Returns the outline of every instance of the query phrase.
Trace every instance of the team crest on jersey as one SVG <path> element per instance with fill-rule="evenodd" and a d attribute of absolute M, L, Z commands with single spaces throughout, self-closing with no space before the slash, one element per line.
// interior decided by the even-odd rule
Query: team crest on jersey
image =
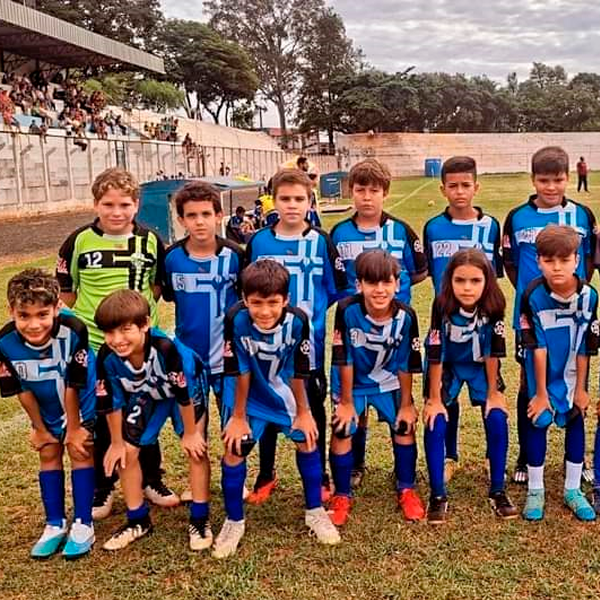
<path fill-rule="evenodd" d="M 305 355 L 309 355 L 310 353 L 310 341 L 308 340 L 303 340 L 300 346 L 300 349 L 301 353 Z"/>
<path fill-rule="evenodd" d="M 333 345 L 336 346 L 342 345 L 342 335 L 340 331 L 338 330 L 334 330 L 333 337 Z"/>
<path fill-rule="evenodd" d="M 495 335 L 502 337 L 505 337 L 505 325 L 503 321 L 497 321 L 494 327 L 494 331 Z"/>
<path fill-rule="evenodd" d="M 142 269 L 145 267 L 154 263 L 154 259 L 151 258 L 140 252 L 137 252 L 130 255 L 130 261 L 134 268 L 138 269 Z"/>
<path fill-rule="evenodd" d="M 345 272 L 345 267 L 342 259 L 338 256 L 335 260 L 335 269 L 338 271 Z"/>
<path fill-rule="evenodd" d="M 233 358 L 233 356 L 232 345 L 230 341 L 226 341 L 224 344 L 224 348 L 223 353 L 224 358 Z"/>
<path fill-rule="evenodd" d="M 529 320 L 525 314 L 521 314 L 519 320 L 519 325 L 521 329 L 530 329 L 530 325 Z"/>
<path fill-rule="evenodd" d="M 417 337 L 418 338 L 413 338 L 411 345 L 412 350 L 416 352 L 419 352 L 421 348 L 421 343 L 419 338 Z"/>
<path fill-rule="evenodd" d="M 4 362 L 0 362 L 0 378 L 6 378 L 11 377 L 11 373 L 8 367 Z"/>
<path fill-rule="evenodd" d="M 509 235 L 504 235 L 503 238 L 503 247 L 506 248 L 510 248 L 511 246 L 510 238 Z"/>
<path fill-rule="evenodd" d="M 168 377 L 169 381 L 174 385 L 180 388 L 185 388 L 187 384 L 185 376 L 183 372 L 169 372 Z"/>
<path fill-rule="evenodd" d="M 74 360 L 79 364 L 84 367 L 87 367 L 88 363 L 88 354 L 87 350 L 84 349 L 80 349 L 74 356 Z"/>
<path fill-rule="evenodd" d="M 597 319 L 591 323 L 590 327 L 592 332 L 594 336 L 600 336 L 600 323 Z M 0 371 L 0 376 L 2 376 L 1 373 Z"/>
<path fill-rule="evenodd" d="M 59 257 L 56 264 L 56 269 L 57 273 L 64 274 L 68 274 L 68 267 L 66 259 Z"/>
<path fill-rule="evenodd" d="M 440 345 L 441 343 L 441 335 L 440 330 L 434 329 L 430 331 L 428 338 L 428 343 L 431 345 Z"/>
<path fill-rule="evenodd" d="M 423 251 L 423 247 L 421 241 L 418 239 L 417 238 L 414 242 L 413 247 L 414 251 L 418 253 L 422 253 Z"/>
<path fill-rule="evenodd" d="M 107 396 L 107 393 L 104 380 L 100 379 L 96 381 L 95 390 L 95 395 L 99 397 L 103 397 Z"/>

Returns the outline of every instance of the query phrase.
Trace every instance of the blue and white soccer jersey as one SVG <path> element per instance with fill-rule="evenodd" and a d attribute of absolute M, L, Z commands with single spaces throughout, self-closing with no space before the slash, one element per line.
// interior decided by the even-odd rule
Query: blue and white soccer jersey
<path fill-rule="evenodd" d="M 453 219 L 447 209 L 439 215 L 431 219 L 425 224 L 423 236 L 424 249 L 427 256 L 429 274 L 432 278 L 435 292 L 440 293 L 445 269 L 452 256 L 461 249 L 474 248 L 483 251 L 491 263 L 498 277 L 503 276 L 502 259 L 500 252 L 500 227 L 498 221 L 493 217 L 484 213 L 479 207 L 474 207 L 478 214 L 476 218 L 467 220 Z"/>
<path fill-rule="evenodd" d="M 503 358 L 506 354 L 505 337 L 505 326 L 502 318 L 491 319 L 476 310 L 471 312 L 461 309 L 448 317 L 444 317 L 439 308 L 438 302 L 434 300 L 430 329 L 425 342 L 427 371 L 430 364 L 443 364 L 442 385 L 442 399 L 445 404 L 450 404 L 456 401 L 464 383 L 468 388 L 472 405 L 484 405 L 488 395 L 488 383 L 484 359 L 491 357 Z M 424 397 L 430 397 L 429 379 L 426 375 L 424 386 Z M 498 389 L 502 390 L 505 386 L 499 376 Z"/>
<path fill-rule="evenodd" d="M 353 397 L 357 414 L 362 414 L 368 404 L 377 408 L 380 418 L 393 426 L 399 406 L 400 372 L 420 373 L 422 369 L 421 360 L 418 321 L 413 309 L 397 300 L 393 300 L 392 313 L 389 319 L 382 322 L 373 319 L 367 312 L 362 294 L 358 294 L 344 299 L 338 303 L 335 318 L 333 347 L 332 352 L 332 369 L 331 384 L 334 403 L 338 400 L 341 392 L 338 368 L 350 364 L 353 368 Z"/>
<path fill-rule="evenodd" d="M 586 267 L 588 259 L 594 257 L 596 242 L 596 220 L 590 209 L 571 200 L 565 199 L 558 206 L 550 208 L 540 208 L 534 203 L 538 195 L 532 195 L 527 202 L 511 211 L 505 220 L 503 234 L 503 259 L 505 267 L 512 266 L 517 271 L 517 281 L 513 319 L 513 327 L 519 331 L 519 315 L 522 295 L 530 283 L 541 275 L 537 262 L 536 239 L 538 234 L 549 224 L 567 225 L 573 227 L 582 238 L 578 253 L 579 259 L 576 273 L 581 279 L 587 280 Z"/>
<path fill-rule="evenodd" d="M 97 364 L 97 385 L 98 413 L 107 413 L 122 409 L 123 421 L 123 438 L 136 447 L 155 443 L 164 424 L 170 415 L 177 435 L 183 434 L 183 425 L 178 407 L 194 404 L 196 421 L 200 420 L 207 408 L 207 387 L 203 364 L 199 356 L 180 342 L 169 338 L 159 330 L 152 328 L 147 335 L 144 360 L 141 368 L 136 368 L 126 359 L 122 359 L 105 344 L 100 348 Z"/>
<path fill-rule="evenodd" d="M 525 349 L 525 368 L 529 399 L 536 395 L 536 382 L 534 366 L 534 349 L 547 349 L 546 385 L 550 402 L 556 414 L 554 420 L 558 423 L 562 421 L 558 415 L 564 415 L 572 408 L 577 369 L 577 355 L 595 355 L 598 351 L 600 328 L 597 318 L 598 295 L 595 289 L 580 279 L 577 290 L 569 299 L 562 298 L 551 291 L 544 278 L 537 278 L 531 284 L 522 296 L 520 323 L 523 344 Z"/>
<path fill-rule="evenodd" d="M 311 370 L 323 367 L 325 356 L 326 315 L 329 306 L 342 296 L 347 286 L 347 281 L 344 266 L 328 234 L 311 226 L 307 226 L 306 230 L 299 236 L 284 236 L 277 233 L 273 227 L 260 230 L 251 238 L 246 249 L 246 258 L 248 263 L 261 259 L 271 259 L 283 265 L 290 273 L 290 305 L 300 308 L 306 315 L 310 324 L 310 335 L 311 349 L 310 362 Z"/>
<path fill-rule="evenodd" d="M 61 441 L 66 431 L 67 419 L 65 407 L 65 394 L 67 388 L 76 388 L 78 393 L 81 423 L 90 429 L 95 418 L 96 401 L 95 390 L 95 365 L 94 354 L 88 345 L 88 334 L 84 323 L 74 316 L 60 312 L 56 319 L 49 341 L 41 347 L 32 346 L 21 337 L 12 321 L 0 331 L 0 395 L 4 397 L 30 391 L 37 400 L 43 422 L 50 433 Z"/>
<path fill-rule="evenodd" d="M 175 301 L 176 313 L 176 336 L 187 346 L 197 352 L 208 369 L 213 388 L 223 370 L 224 319 L 227 312 L 239 299 L 239 278 L 243 265 L 243 249 L 228 240 L 217 237 L 217 247 L 214 256 L 198 258 L 190 255 L 186 248 L 187 237 L 176 243 L 167 251 L 165 259 L 166 283 L 162 293 L 166 301 Z"/>
<path fill-rule="evenodd" d="M 291 386 L 291 380 L 296 378 L 307 379 L 310 374 L 310 346 L 308 321 L 304 312 L 295 307 L 285 307 L 278 323 L 270 330 L 263 330 L 254 325 L 245 306 L 240 302 L 228 312 L 225 327 L 225 376 L 223 400 L 223 426 L 230 415 L 235 403 L 235 389 L 237 377 L 249 373 L 251 377 L 246 408 L 246 412 L 255 442 L 259 439 L 266 425 L 272 423 L 281 427 L 284 432 L 289 435 L 291 426 L 297 414 L 296 401 Z"/>

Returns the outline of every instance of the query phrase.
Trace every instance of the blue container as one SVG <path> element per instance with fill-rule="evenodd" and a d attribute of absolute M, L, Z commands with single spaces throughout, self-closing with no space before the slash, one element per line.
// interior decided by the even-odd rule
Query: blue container
<path fill-rule="evenodd" d="M 442 159 L 438 158 L 426 158 L 424 164 L 425 177 L 439 178 L 441 174 L 442 163 Z"/>
<path fill-rule="evenodd" d="M 174 232 L 170 201 L 171 197 L 184 185 L 190 180 L 188 179 L 170 179 L 143 183 L 140 192 L 140 208 L 138 213 L 137 220 L 142 224 L 149 227 L 158 233 L 165 242 L 169 243 L 174 241 Z"/>
<path fill-rule="evenodd" d="M 323 174 L 320 178 L 320 192 L 322 197 L 331 198 L 342 198 L 344 190 L 344 182 L 348 177 L 348 173 L 344 171 L 339 171 Z"/>

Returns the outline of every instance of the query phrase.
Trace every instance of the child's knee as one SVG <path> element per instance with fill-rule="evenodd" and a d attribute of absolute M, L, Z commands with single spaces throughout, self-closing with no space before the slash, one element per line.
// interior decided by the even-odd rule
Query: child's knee
<path fill-rule="evenodd" d="M 129 465 L 139 463 L 139 458 L 140 448 L 128 443 L 125 443 L 126 451 L 126 464 Z"/>
<path fill-rule="evenodd" d="M 56 443 L 48 444 L 44 446 L 39 450 L 40 462 L 42 466 L 47 467 L 62 468 L 62 459 L 64 448 L 62 444 Z"/>
<path fill-rule="evenodd" d="M 345 454 L 351 451 L 352 445 L 352 440 L 351 436 L 346 438 L 338 438 L 334 433 L 331 438 L 330 446 L 332 453 L 337 454 Z"/>
<path fill-rule="evenodd" d="M 236 467 L 246 460 L 244 457 L 240 457 L 228 451 L 226 451 L 223 457 L 223 462 L 226 466 L 231 467 Z"/>
<path fill-rule="evenodd" d="M 393 434 L 393 440 L 395 444 L 402 445 L 412 445 L 416 443 L 416 440 L 414 432 L 404 435 Z"/>

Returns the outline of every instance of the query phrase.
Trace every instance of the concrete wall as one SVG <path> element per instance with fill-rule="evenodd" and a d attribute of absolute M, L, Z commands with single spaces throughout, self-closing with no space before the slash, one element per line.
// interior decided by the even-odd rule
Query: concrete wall
<path fill-rule="evenodd" d="M 425 158 L 437 158 L 446 159 L 454 155 L 469 155 L 477 160 L 479 173 L 505 173 L 529 171 L 531 155 L 538 149 L 547 145 L 560 145 L 569 153 L 572 169 L 582 154 L 592 169 L 600 169 L 600 132 L 589 133 L 536 133 L 514 134 L 447 134 L 389 133 L 342 135 L 338 137 L 338 150 L 343 152 L 343 167 L 348 168 L 358 161 L 370 156 L 378 159 L 387 164 L 394 176 L 409 175 L 423 175 Z"/>

